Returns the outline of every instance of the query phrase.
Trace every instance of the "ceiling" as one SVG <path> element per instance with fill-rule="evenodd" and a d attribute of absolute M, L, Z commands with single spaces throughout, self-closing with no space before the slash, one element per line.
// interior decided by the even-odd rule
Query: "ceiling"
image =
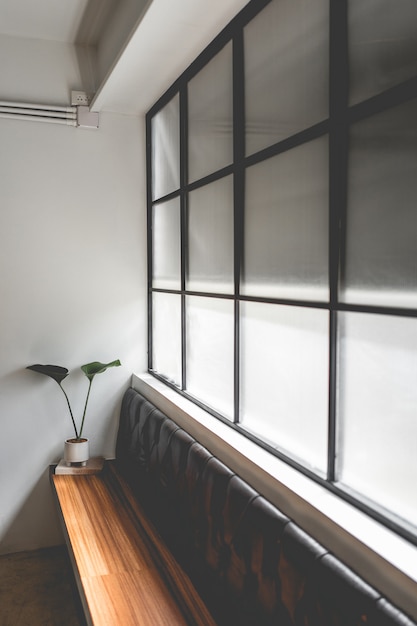
<path fill-rule="evenodd" d="M 88 0 L 66 0 L 62 1 L 52 0 L 0 0 L 0 33 L 11 36 L 74 43 L 83 15 L 88 4 Z"/>
<path fill-rule="evenodd" d="M 4 35 L 74 44 L 86 44 L 93 45 L 97 44 L 100 33 L 106 21 L 116 7 L 129 4 L 143 6 L 145 0 L 6 0 L 0 0 L 0 35 Z"/>
<path fill-rule="evenodd" d="M 99 78 L 92 109 L 98 111 L 104 110 L 135 115 L 144 113 L 231 19 L 247 4 L 247 0 L 210 0 L 209 7 L 205 0 L 0 0 L 0 35 L 55 41 L 77 45 L 81 44 L 90 46 L 106 55 L 105 71 Z M 118 29 L 118 40 L 114 33 Z"/>

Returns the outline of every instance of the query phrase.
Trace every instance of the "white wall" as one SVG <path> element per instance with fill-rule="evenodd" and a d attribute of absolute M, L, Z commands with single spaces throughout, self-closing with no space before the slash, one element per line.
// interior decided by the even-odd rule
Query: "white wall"
<path fill-rule="evenodd" d="M 88 381 L 78 369 L 81 364 L 94 360 L 107 361 L 120 357 L 123 366 L 97 376 L 93 384 L 85 430 L 91 441 L 91 454 L 113 455 L 120 400 L 132 372 L 146 368 L 146 256 L 144 170 L 144 124 L 139 118 L 101 113 L 99 130 L 87 130 L 41 123 L 0 119 L 0 320 L 0 554 L 56 544 L 62 541 L 48 481 L 48 465 L 62 457 L 63 440 L 71 435 L 71 424 L 64 398 L 55 382 L 24 369 L 32 363 L 55 363 L 75 370 L 65 382 L 76 416 L 81 416 Z M 30 99 L 45 102 L 63 102 L 78 80 L 76 58 L 69 47 L 53 43 L 47 55 L 47 43 L 17 41 L 0 41 L 0 74 L 6 76 L 0 99 Z M 2 53 L 16 51 L 16 60 L 8 55 L 8 65 Z"/>
<path fill-rule="evenodd" d="M 63 43 L 5 36 L 0 36 L 0 74 L 1 78 L 0 93 L 0 100 L 28 101 L 37 103 L 69 105 L 71 90 L 81 89 L 82 85 L 77 59 L 77 53 L 74 46 Z"/>

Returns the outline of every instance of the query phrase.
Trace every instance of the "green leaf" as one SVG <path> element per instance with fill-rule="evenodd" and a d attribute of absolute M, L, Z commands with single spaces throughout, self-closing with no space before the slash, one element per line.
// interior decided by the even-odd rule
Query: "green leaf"
<path fill-rule="evenodd" d="M 55 365 L 46 365 L 37 364 L 26 367 L 28 368 L 25 368 L 34 371 L 38 373 L 43 374 L 52 378 L 59 384 L 68 376 L 69 370 L 63 367 Z"/>
<path fill-rule="evenodd" d="M 109 367 L 113 367 L 120 366 L 121 364 L 120 360 L 115 360 L 109 363 L 104 364 L 100 362 L 91 362 L 80 367 L 89 380 L 92 381 L 95 375 L 106 371 Z"/>

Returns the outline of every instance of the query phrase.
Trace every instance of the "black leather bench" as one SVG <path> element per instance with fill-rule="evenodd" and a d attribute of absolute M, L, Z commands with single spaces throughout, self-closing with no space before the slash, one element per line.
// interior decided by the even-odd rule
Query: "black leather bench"
<path fill-rule="evenodd" d="M 226 626 L 417 626 L 414 622 L 262 496 L 185 431 L 133 389 L 129 389 L 123 398 L 116 450 L 116 464 L 168 546 L 190 577 L 218 624 Z"/>

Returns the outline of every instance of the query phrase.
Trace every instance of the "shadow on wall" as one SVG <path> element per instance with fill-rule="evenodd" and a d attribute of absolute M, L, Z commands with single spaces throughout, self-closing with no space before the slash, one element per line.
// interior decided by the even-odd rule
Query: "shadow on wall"
<path fill-rule="evenodd" d="M 11 521 L 4 516 L 3 523 L 0 513 L 0 554 L 5 554 L 60 545 L 64 543 L 64 539 L 60 526 L 59 517 L 54 501 L 49 479 L 49 466 L 47 465 L 41 472 L 39 478 L 34 485 L 28 492 L 26 499 L 21 493 L 23 502 L 11 518 Z M 112 403 L 110 416 L 105 423 L 99 421 L 99 428 L 90 433 L 89 437 L 92 444 L 90 451 L 91 456 L 103 455 L 107 458 L 114 457 L 114 449 L 120 414 L 120 408 L 124 392 L 130 384 L 130 380 L 122 388 Z M 15 473 L 20 466 L 23 473 L 30 473 L 30 461 L 25 468 L 24 459 L 10 466 L 10 473 Z M 52 455 L 56 463 L 63 454 L 63 440 L 62 445 L 59 449 L 58 455 Z M 6 502 L 2 502 L 3 515 L 6 507 Z M 26 483 L 32 483 L 31 478 L 28 474 Z M 23 492 L 23 485 L 16 489 Z M 97 406 L 98 413 L 104 407 Z M 3 475 L 2 479 L 7 481 L 8 477 Z M 10 474 L 9 480 L 13 479 Z M 18 493 L 16 500 L 19 500 Z"/>
<path fill-rule="evenodd" d="M 2 434 L 0 438 L 0 554 L 30 550 L 58 545 L 64 542 L 49 481 L 49 464 L 58 462 L 63 456 L 65 439 L 72 435 L 71 424 L 64 397 L 60 393 L 56 383 L 27 370 L 20 364 L 34 361 L 16 351 L 11 363 L 5 358 L 0 361 L 0 424 Z M 86 424 L 86 436 L 90 439 L 90 456 L 102 455 L 108 458 L 114 456 L 115 442 L 123 394 L 131 382 L 131 366 L 114 369 L 113 376 L 106 379 L 104 374 L 95 385 L 90 399 L 88 420 Z M 75 395 L 75 408 L 78 419 L 84 401 L 84 389 L 80 400 L 73 391 L 79 392 L 79 382 L 76 378 L 68 391 L 72 400 Z M 18 367 L 13 367 L 16 361 L 20 362 Z M 2 373 L 2 367 L 8 371 Z"/>
<path fill-rule="evenodd" d="M 0 553 L 5 554 L 26 549 L 33 549 L 62 544 L 64 540 L 60 529 L 58 515 L 53 502 L 52 493 L 49 482 L 49 468 L 45 468 L 29 495 L 2 534 L 0 545 Z M 22 547 L 22 537 L 25 537 L 25 545 Z"/>

